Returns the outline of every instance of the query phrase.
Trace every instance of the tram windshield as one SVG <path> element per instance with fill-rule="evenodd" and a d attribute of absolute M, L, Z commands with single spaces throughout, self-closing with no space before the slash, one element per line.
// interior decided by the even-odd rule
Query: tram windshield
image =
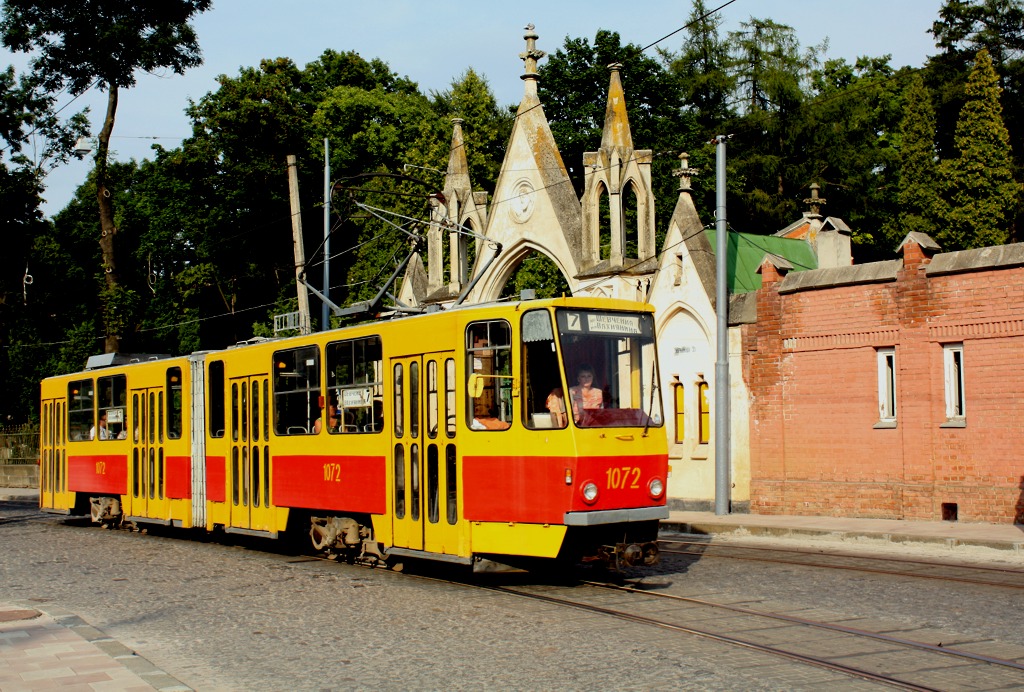
<path fill-rule="evenodd" d="M 567 388 L 562 391 L 563 409 L 566 418 L 570 418 L 580 427 L 630 427 L 661 426 L 664 418 L 656 362 L 653 314 L 562 309 L 555 312 Z M 559 405 L 549 394 L 549 407 Z"/>

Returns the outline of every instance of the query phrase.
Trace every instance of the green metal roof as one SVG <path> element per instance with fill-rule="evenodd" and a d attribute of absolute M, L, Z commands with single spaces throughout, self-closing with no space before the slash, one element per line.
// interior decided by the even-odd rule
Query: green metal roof
<path fill-rule="evenodd" d="M 758 290 L 761 286 L 761 276 L 757 271 L 766 255 L 770 254 L 784 258 L 793 266 L 793 272 L 817 268 L 817 259 L 810 245 L 804 240 L 731 232 L 728 235 L 728 256 L 727 275 L 730 293 L 744 293 Z M 713 252 L 717 250 L 715 229 L 710 229 L 705 231 Z"/>

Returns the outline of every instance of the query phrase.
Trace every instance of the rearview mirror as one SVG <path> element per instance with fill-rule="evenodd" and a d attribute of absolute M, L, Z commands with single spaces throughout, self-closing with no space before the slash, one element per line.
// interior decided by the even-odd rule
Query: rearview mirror
<path fill-rule="evenodd" d="M 484 388 L 484 376 L 474 373 L 469 376 L 467 387 L 470 397 L 475 399 L 480 397 Z"/>

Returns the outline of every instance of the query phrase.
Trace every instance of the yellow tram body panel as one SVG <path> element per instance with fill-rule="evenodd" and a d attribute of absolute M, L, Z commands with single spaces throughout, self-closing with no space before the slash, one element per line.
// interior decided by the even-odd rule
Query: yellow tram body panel
<path fill-rule="evenodd" d="M 667 444 L 662 430 L 650 305 L 608 299 L 562 298 L 456 309 L 148 362 L 117 364 L 48 379 L 42 383 L 42 505 L 54 511 L 82 511 L 84 502 L 116 497 L 128 519 L 272 536 L 294 527 L 346 549 L 372 542 L 381 550 L 467 559 L 479 554 L 555 557 L 574 527 L 606 522 L 646 521 L 664 514 Z M 588 392 L 596 411 L 577 397 L 574 370 L 590 368 L 601 387 Z M 109 439 L 87 439 L 105 413 Z"/>

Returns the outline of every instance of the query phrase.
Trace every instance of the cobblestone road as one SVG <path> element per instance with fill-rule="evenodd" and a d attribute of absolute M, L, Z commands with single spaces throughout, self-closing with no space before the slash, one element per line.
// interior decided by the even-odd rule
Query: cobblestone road
<path fill-rule="evenodd" d="M 874 689 L 870 684 L 707 641 L 495 593 L 421 580 L 411 575 L 303 559 L 244 546 L 208 542 L 68 525 L 23 505 L 0 503 L 0 542 L 6 555 L 0 566 L 0 601 L 37 600 L 69 610 L 196 690 L 298 689 L 565 689 L 764 690 L 812 688 Z M 767 600 L 884 620 L 895 628 L 936 627 L 1022 643 L 1018 623 L 1009 623 L 1008 613 L 1018 612 L 1020 593 L 1001 594 L 975 588 L 898 583 L 871 577 L 717 561 L 670 560 L 650 577 L 674 591 L 741 601 Z"/>

